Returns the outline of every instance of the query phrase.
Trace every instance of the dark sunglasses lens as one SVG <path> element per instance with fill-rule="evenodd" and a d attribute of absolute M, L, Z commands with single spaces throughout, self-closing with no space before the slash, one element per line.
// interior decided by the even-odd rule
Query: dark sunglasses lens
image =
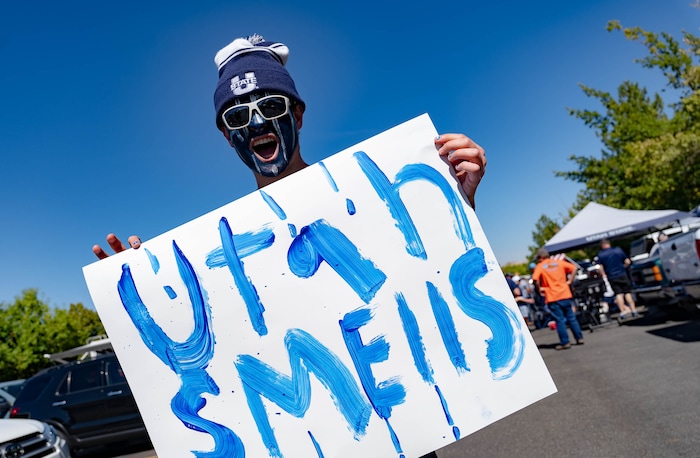
<path fill-rule="evenodd" d="M 250 118 L 249 113 L 249 108 L 246 106 L 239 106 L 237 107 L 233 107 L 224 113 L 224 117 L 225 121 L 229 128 L 239 128 L 246 125 L 249 121 Z"/>
<path fill-rule="evenodd" d="M 268 97 L 258 102 L 258 106 L 263 117 L 270 119 L 271 118 L 279 117 L 283 115 L 287 112 L 287 107 L 286 100 L 281 97 Z"/>

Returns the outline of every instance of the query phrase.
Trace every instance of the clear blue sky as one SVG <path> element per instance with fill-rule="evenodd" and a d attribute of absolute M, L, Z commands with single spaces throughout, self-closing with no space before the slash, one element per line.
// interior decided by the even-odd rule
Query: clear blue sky
<path fill-rule="evenodd" d="M 290 48 L 288 67 L 307 106 L 300 142 L 305 160 L 315 162 L 427 111 L 440 132 L 464 132 L 487 149 L 488 172 L 477 194 L 477 213 L 499 262 L 524 261 L 534 225 L 542 213 L 559 219 L 574 201 L 579 185 L 554 177 L 553 170 L 571 170 L 570 155 L 598 155 L 602 147 L 592 131 L 567 113 L 567 108 L 598 108 L 594 100 L 586 99 L 577 83 L 613 92 L 623 80 L 639 81 L 659 90 L 661 77 L 633 62 L 646 54 L 644 48 L 604 29 L 608 19 L 679 37 L 682 29 L 698 34 L 700 10 L 691 7 L 692 0 L 619 0 L 496 2 L 463 0 L 442 2 L 212 1 L 4 2 L 0 15 L 0 302 L 9 303 L 26 288 L 35 287 L 50 305 L 60 307 L 79 302 L 93 308 L 82 274 L 82 267 L 96 260 L 90 249 L 111 231 L 125 238 L 134 233 L 147 240 L 255 190 L 255 181 L 214 126 L 212 96 L 217 77 L 213 54 L 236 37 L 259 33 L 269 40 L 285 42 Z"/>

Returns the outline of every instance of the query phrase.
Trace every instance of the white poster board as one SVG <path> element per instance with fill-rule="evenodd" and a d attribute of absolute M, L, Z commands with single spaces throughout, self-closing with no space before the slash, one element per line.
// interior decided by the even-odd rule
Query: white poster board
<path fill-rule="evenodd" d="M 448 444 L 557 391 L 527 328 L 473 210 L 466 204 L 448 166 L 438 157 L 432 140 L 437 134 L 427 114 L 422 115 L 142 244 L 139 250 L 128 250 L 83 268 L 90 293 L 124 370 L 157 452 L 160 457 L 417 457 Z"/>

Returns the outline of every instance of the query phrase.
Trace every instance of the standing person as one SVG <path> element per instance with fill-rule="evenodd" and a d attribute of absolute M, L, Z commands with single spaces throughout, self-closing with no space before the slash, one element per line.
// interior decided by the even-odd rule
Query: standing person
<path fill-rule="evenodd" d="M 519 306 L 518 299 L 522 297 L 522 293 L 518 283 L 515 278 L 517 277 L 512 274 L 513 273 L 507 272 L 505 276 L 508 287 Z M 523 315 L 523 316 L 527 323 L 527 315 Z M 522 308 L 520 310 L 522 315 Z M 519 277 L 518 278 L 519 281 Z"/>
<path fill-rule="evenodd" d="M 285 44 L 265 41 L 259 34 L 246 38 L 238 38 L 219 51 L 215 57 L 219 78 L 214 94 L 215 116 L 216 127 L 235 150 L 239 157 L 253 172 L 258 189 L 307 167 L 300 153 L 299 136 L 306 107 L 285 67 L 289 51 Z M 485 172 L 486 161 L 484 149 L 464 134 L 443 134 L 433 140 L 439 156 L 447 157 L 464 192 L 470 205 L 475 209 L 475 192 Z M 109 234 L 106 241 L 116 253 L 128 248 L 113 234 Z M 129 247 L 136 249 L 140 247 L 140 237 L 130 236 L 128 240 Z M 98 244 L 92 250 L 100 260 L 109 256 Z M 438 458 L 434 451 L 422 458 Z"/>
<path fill-rule="evenodd" d="M 536 286 L 534 280 L 532 280 L 532 285 L 530 289 L 533 300 L 534 318 L 536 328 L 542 328 L 547 326 L 551 314 L 542 294 Z M 531 279 L 536 267 L 536 262 L 531 262 L 528 266 Z"/>
<path fill-rule="evenodd" d="M 534 306 L 534 301 L 529 290 L 527 280 L 523 279 L 518 274 L 512 275 L 511 281 L 514 286 L 511 290 L 525 322 L 529 330 L 531 323 L 532 309 L 530 308 Z"/>
<path fill-rule="evenodd" d="M 545 300 L 556 323 L 556 327 L 560 342 L 554 349 L 559 350 L 569 349 L 571 346 L 567 329 L 567 323 L 571 330 L 578 345 L 584 344 L 582 332 L 572 308 L 572 298 L 571 285 L 575 277 L 576 266 L 563 259 L 550 259 L 549 252 L 544 248 L 540 248 L 536 255 L 538 263 L 535 268 L 532 278 L 540 293 L 544 295 Z"/>
<path fill-rule="evenodd" d="M 620 311 L 619 319 L 625 319 L 629 313 L 634 317 L 639 315 L 636 309 L 636 305 L 631 293 L 632 285 L 626 269 L 631 265 L 631 260 L 620 247 L 612 247 L 608 239 L 603 239 L 600 244 L 601 248 L 597 255 L 603 277 L 607 277 L 609 283 L 615 294 L 615 302 Z"/>
<path fill-rule="evenodd" d="M 258 34 L 246 38 L 238 38 L 220 50 L 214 59 L 218 68 L 219 78 L 214 94 L 215 116 L 216 126 L 236 152 L 245 165 L 253 172 L 258 189 L 308 166 L 300 154 L 299 135 L 306 106 L 298 93 L 293 80 L 285 67 L 289 52 L 288 47 L 281 43 L 267 42 Z M 475 192 L 485 172 L 486 160 L 484 149 L 466 135 L 449 133 L 440 135 L 433 140 L 439 155 L 447 158 L 454 171 L 471 207 L 475 209 Z M 128 238 L 128 247 L 112 233 L 105 239 L 114 252 L 121 252 L 128 248 L 138 248 L 142 242 L 138 236 L 133 235 Z M 109 256 L 99 245 L 93 245 L 93 251 L 100 260 Z"/>

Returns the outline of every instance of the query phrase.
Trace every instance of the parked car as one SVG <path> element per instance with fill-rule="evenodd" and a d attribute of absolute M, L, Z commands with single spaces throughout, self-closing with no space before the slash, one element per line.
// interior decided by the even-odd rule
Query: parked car
<path fill-rule="evenodd" d="M 667 307 L 676 307 L 695 310 L 700 302 L 700 218 L 686 218 L 683 225 L 662 231 L 668 237 L 664 240 L 658 237 L 662 232 L 655 232 L 633 242 L 633 262 L 630 268 L 630 273 L 634 287 L 633 291 L 637 297 L 639 303 L 648 306 Z"/>
<path fill-rule="evenodd" d="M 24 384 L 25 380 L 22 379 L 0 382 L 0 418 L 9 417 L 9 412 Z"/>
<path fill-rule="evenodd" d="M 131 440 L 148 440 L 146 429 L 122 370 L 114 353 L 99 354 L 92 359 L 69 362 L 43 370 L 27 380 L 11 411 L 10 418 L 28 418 L 41 420 L 53 426 L 59 435 L 64 437 L 72 450 Z"/>
<path fill-rule="evenodd" d="M 21 457 L 28 458 L 70 458 L 69 448 L 65 440 L 59 436 L 51 425 L 40 421 L 25 419 L 0 419 L 0 457 L 7 458 L 17 458 Z"/>
<path fill-rule="evenodd" d="M 664 272 L 675 284 L 684 289 L 684 299 L 694 305 L 700 303 L 700 229 L 676 235 L 658 244 L 658 249 Z"/>

